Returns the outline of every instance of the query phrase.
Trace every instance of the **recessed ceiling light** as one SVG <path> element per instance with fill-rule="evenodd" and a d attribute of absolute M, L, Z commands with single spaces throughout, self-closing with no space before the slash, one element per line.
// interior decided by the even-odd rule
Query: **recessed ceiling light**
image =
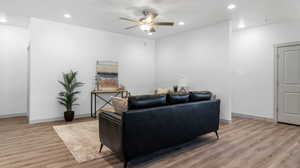
<path fill-rule="evenodd" d="M 152 32 L 148 32 L 149 37 L 150 36 L 154 34 Z"/>
<path fill-rule="evenodd" d="M 71 14 L 64 14 L 64 17 L 67 18 L 71 18 L 72 17 Z"/>
<path fill-rule="evenodd" d="M 177 24 L 183 26 L 185 23 L 182 21 L 181 21 Z"/>
<path fill-rule="evenodd" d="M 236 8 L 236 5 L 235 4 L 231 4 L 227 6 L 227 9 L 232 10 Z"/>
<path fill-rule="evenodd" d="M 8 20 L 4 17 L 2 18 L 0 18 L 0 22 L 2 23 L 6 23 L 7 21 Z"/>
<path fill-rule="evenodd" d="M 244 23 L 245 22 L 240 22 L 238 26 L 239 29 L 242 29 L 246 27 Z"/>

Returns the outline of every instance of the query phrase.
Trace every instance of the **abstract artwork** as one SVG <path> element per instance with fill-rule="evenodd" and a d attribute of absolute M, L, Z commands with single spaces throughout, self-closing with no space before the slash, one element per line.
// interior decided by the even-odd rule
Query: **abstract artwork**
<path fill-rule="evenodd" d="M 115 89 L 119 88 L 118 77 L 118 62 L 112 61 L 97 61 L 96 71 L 97 73 L 96 77 L 97 85 L 97 89 L 105 90 L 106 89 Z"/>

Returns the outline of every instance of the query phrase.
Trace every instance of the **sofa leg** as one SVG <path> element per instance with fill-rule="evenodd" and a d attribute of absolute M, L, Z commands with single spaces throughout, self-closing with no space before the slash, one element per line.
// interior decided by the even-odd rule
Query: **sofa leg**
<path fill-rule="evenodd" d="M 104 145 L 103 146 L 102 142 L 99 150 L 99 153 L 101 153 L 102 149 Z"/>
<path fill-rule="evenodd" d="M 217 131 L 215 131 L 215 133 L 217 137 L 218 140 L 219 138 L 219 136 Z"/>

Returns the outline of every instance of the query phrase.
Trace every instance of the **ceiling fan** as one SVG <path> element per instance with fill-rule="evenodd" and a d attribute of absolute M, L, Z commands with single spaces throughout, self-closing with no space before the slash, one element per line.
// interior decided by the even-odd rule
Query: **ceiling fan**
<path fill-rule="evenodd" d="M 158 26 L 174 26 L 174 22 L 155 22 L 154 20 L 158 15 L 157 13 L 146 10 L 145 11 L 144 9 L 143 14 L 145 17 L 142 18 L 137 20 L 136 19 L 132 19 L 121 17 L 119 18 L 122 20 L 130 21 L 135 23 L 135 25 L 125 28 L 127 30 L 138 27 L 140 27 L 141 30 L 145 32 L 150 33 L 156 32 L 155 28 L 153 27 Z"/>

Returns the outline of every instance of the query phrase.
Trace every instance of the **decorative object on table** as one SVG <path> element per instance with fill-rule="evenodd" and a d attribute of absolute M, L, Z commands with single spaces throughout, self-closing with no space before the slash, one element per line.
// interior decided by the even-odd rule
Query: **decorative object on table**
<path fill-rule="evenodd" d="M 97 90 L 106 90 L 117 89 L 119 88 L 118 77 L 118 62 L 112 61 L 97 61 L 96 70 L 96 80 Z"/>
<path fill-rule="evenodd" d="M 57 98 L 59 103 L 65 107 L 66 108 L 66 112 L 65 110 L 64 115 L 65 121 L 70 122 L 68 121 L 73 121 L 74 117 L 73 105 L 74 106 L 79 104 L 74 103 L 78 100 L 78 99 L 77 95 L 81 92 L 77 89 L 82 86 L 83 86 L 83 83 L 77 81 L 77 76 L 78 72 L 73 72 L 72 70 L 68 73 L 63 73 L 63 81 L 57 81 L 63 86 L 64 90 L 64 91 L 59 92 L 59 96 Z"/>
<path fill-rule="evenodd" d="M 125 90 L 125 86 L 122 84 L 118 84 L 120 85 L 119 88 L 120 89 Z"/>
<path fill-rule="evenodd" d="M 176 84 L 174 87 L 173 85 L 173 90 L 175 93 L 178 92 L 178 86 Z"/>
<path fill-rule="evenodd" d="M 182 87 L 184 86 L 180 87 L 179 92 L 182 93 L 188 93 L 189 91 L 188 87 Z"/>
<path fill-rule="evenodd" d="M 170 89 L 166 88 L 159 88 L 155 90 L 155 94 L 168 94 L 170 91 Z"/>
<path fill-rule="evenodd" d="M 186 77 L 182 76 L 181 76 L 178 81 L 179 91 L 179 92 L 184 93 L 188 93 L 189 91 L 188 85 L 188 81 Z"/>

